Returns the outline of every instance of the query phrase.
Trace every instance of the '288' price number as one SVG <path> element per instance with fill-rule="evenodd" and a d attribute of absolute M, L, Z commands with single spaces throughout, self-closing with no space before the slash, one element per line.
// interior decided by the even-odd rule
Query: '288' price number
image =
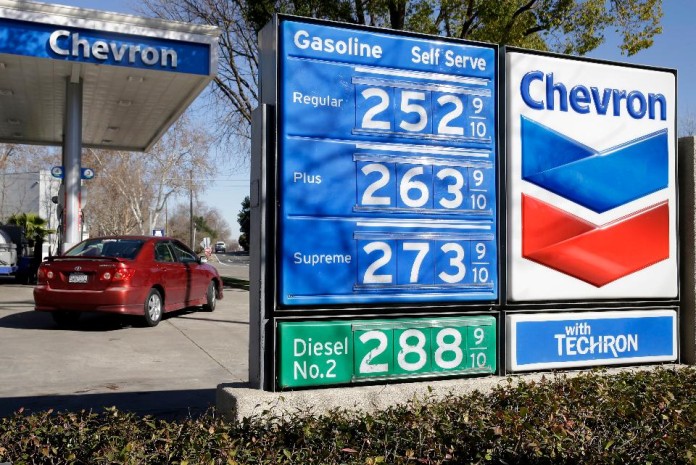
<path fill-rule="evenodd" d="M 355 376 L 366 377 L 443 372 L 459 370 L 491 368 L 490 351 L 494 335 L 483 327 L 435 327 L 429 328 L 380 329 L 356 331 L 354 335 L 355 355 Z"/>

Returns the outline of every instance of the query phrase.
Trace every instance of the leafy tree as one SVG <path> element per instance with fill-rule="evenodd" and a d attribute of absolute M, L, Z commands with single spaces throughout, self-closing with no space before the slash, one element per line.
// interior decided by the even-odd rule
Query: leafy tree
<path fill-rule="evenodd" d="M 250 197 L 246 196 L 242 202 L 242 208 L 238 214 L 237 220 L 240 226 L 240 230 L 241 234 L 238 241 L 240 246 L 246 251 L 250 250 L 249 249 L 250 219 Z"/>
<path fill-rule="evenodd" d="M 604 40 L 605 31 L 614 29 L 622 36 L 621 51 L 629 55 L 651 46 L 655 36 L 661 32 L 662 0 L 142 0 L 143 13 L 166 19 L 217 26 L 222 32 L 219 43 L 219 65 L 214 88 L 214 102 L 222 116 L 218 121 L 221 134 L 250 137 L 251 113 L 258 103 L 258 65 L 257 32 L 270 20 L 274 13 L 288 13 L 309 17 L 342 21 L 350 23 L 383 27 L 553 51 L 583 55 L 599 46 Z"/>
<path fill-rule="evenodd" d="M 212 238 L 217 237 L 217 231 L 210 226 L 207 222 L 205 217 L 201 216 L 195 216 L 194 214 L 193 220 L 196 230 L 203 234 L 206 234 Z"/>

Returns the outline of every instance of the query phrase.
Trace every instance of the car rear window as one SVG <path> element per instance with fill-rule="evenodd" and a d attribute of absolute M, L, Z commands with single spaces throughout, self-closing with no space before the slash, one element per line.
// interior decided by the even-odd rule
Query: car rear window
<path fill-rule="evenodd" d="M 144 243 L 144 240 L 132 239 L 91 239 L 83 242 L 67 252 L 66 255 L 71 256 L 98 257 L 111 257 L 133 259 L 138 255 Z"/>

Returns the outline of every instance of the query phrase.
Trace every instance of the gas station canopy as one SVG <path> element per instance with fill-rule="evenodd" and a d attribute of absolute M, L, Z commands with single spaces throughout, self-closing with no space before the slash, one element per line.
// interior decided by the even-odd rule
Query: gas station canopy
<path fill-rule="evenodd" d="M 211 81 L 217 68 L 217 42 L 219 33 L 216 28 L 57 5 L 11 0 L 0 0 L 0 143 L 63 145 L 66 113 L 66 82 L 82 84 L 82 145 L 97 148 L 143 151 L 151 147 Z"/>

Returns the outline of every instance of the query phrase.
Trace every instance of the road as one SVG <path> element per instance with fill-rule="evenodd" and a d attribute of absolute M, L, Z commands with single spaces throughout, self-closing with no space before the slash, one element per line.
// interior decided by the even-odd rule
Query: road
<path fill-rule="evenodd" d="M 83 315 L 75 329 L 67 330 L 58 329 L 50 315 L 33 311 L 32 286 L 19 285 L 7 280 L 0 280 L 0 418 L 22 408 L 26 411 L 93 409 L 99 411 L 108 406 L 164 418 L 174 418 L 201 413 L 215 404 L 215 390 L 219 383 L 243 384 L 247 381 L 248 319 L 248 291 L 227 287 L 214 313 L 187 309 L 167 317 L 155 328 L 140 327 L 138 319 L 99 314 Z M 248 257 L 220 255 L 221 260 L 210 259 L 223 276 L 248 280 Z"/>
<path fill-rule="evenodd" d="M 209 262 L 217 268 L 221 276 L 247 280 L 249 275 L 249 255 L 242 253 L 229 253 L 225 254 L 212 254 L 211 258 Z"/>

